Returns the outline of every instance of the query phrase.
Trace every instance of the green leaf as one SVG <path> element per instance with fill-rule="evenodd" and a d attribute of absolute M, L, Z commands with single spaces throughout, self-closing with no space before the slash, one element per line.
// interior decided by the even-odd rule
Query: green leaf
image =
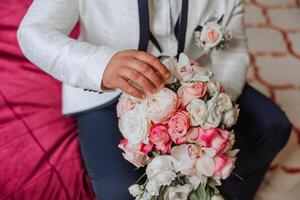
<path fill-rule="evenodd" d="M 198 188 L 190 193 L 189 198 L 187 199 L 192 200 L 211 200 L 212 196 L 213 196 L 220 193 L 216 186 L 210 187 L 212 186 L 208 185 L 200 184 Z"/>
<path fill-rule="evenodd" d="M 189 200 L 199 200 L 199 198 L 194 192 L 189 195 Z"/>

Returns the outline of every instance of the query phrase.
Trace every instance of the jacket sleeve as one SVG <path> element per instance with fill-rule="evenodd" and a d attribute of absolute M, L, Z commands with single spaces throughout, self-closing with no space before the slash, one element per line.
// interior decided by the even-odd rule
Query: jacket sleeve
<path fill-rule="evenodd" d="M 250 63 L 244 28 L 244 8 L 245 4 L 243 0 L 237 0 L 234 8 L 225 25 L 227 30 L 231 31 L 232 35 L 232 39 L 228 47 L 224 49 L 220 50 L 214 50 L 211 54 L 211 60 L 212 68 L 215 74 L 216 78 L 223 86 L 232 98 L 234 101 L 238 98 L 242 92 L 245 82 L 247 69 Z"/>
<path fill-rule="evenodd" d="M 85 42 L 77 41 L 67 36 L 68 35 L 79 19 L 79 4 L 78 0 L 34 0 L 22 21 L 17 32 L 17 36 L 20 47 L 25 56 L 33 63 L 57 79 L 72 86 L 97 91 L 102 91 L 101 88 L 102 75 L 107 64 L 110 59 L 118 50 L 102 45 L 98 46 Z"/>

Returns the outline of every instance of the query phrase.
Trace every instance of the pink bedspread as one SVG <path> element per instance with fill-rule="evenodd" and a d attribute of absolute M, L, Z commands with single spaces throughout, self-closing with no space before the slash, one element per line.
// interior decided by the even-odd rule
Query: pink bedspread
<path fill-rule="evenodd" d="M 1 0 L 0 3 L 0 200 L 8 199 L 21 200 L 31 199 L 35 200 L 93 199 L 94 195 L 91 189 L 89 181 L 81 158 L 77 136 L 77 129 L 74 118 L 61 116 L 61 84 L 49 76 L 25 59 L 18 47 L 16 36 L 16 31 L 21 20 L 32 1 L 30 0 Z"/>

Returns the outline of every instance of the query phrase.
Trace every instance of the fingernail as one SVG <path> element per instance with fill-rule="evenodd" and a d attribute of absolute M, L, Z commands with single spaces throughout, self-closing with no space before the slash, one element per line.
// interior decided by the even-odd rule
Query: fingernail
<path fill-rule="evenodd" d="M 167 73 L 165 76 L 165 78 L 169 78 L 170 77 L 170 73 Z"/>

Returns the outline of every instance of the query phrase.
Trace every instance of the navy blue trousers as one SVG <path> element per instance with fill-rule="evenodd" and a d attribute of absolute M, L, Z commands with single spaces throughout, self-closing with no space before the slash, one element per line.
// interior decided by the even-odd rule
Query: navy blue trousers
<path fill-rule="evenodd" d="M 223 195 L 228 199 L 249 200 L 253 198 L 272 160 L 285 145 L 287 143 L 291 130 L 291 124 L 282 110 L 274 103 L 269 99 L 248 85 L 246 85 L 243 92 L 238 101 L 241 110 L 239 119 L 235 128 L 236 134 L 236 148 L 240 149 L 237 160 L 235 172 L 241 176 L 243 180 L 233 176 L 222 183 L 221 190 Z M 144 173 L 143 169 L 135 170 L 134 166 L 125 160 L 117 146 L 121 138 L 118 126 L 115 107 L 117 99 L 104 107 L 98 108 L 78 114 L 79 137 L 81 149 L 87 171 L 91 181 L 96 197 L 102 200 L 126 200 L 133 199 L 129 194 L 127 188 L 132 184 Z"/>

